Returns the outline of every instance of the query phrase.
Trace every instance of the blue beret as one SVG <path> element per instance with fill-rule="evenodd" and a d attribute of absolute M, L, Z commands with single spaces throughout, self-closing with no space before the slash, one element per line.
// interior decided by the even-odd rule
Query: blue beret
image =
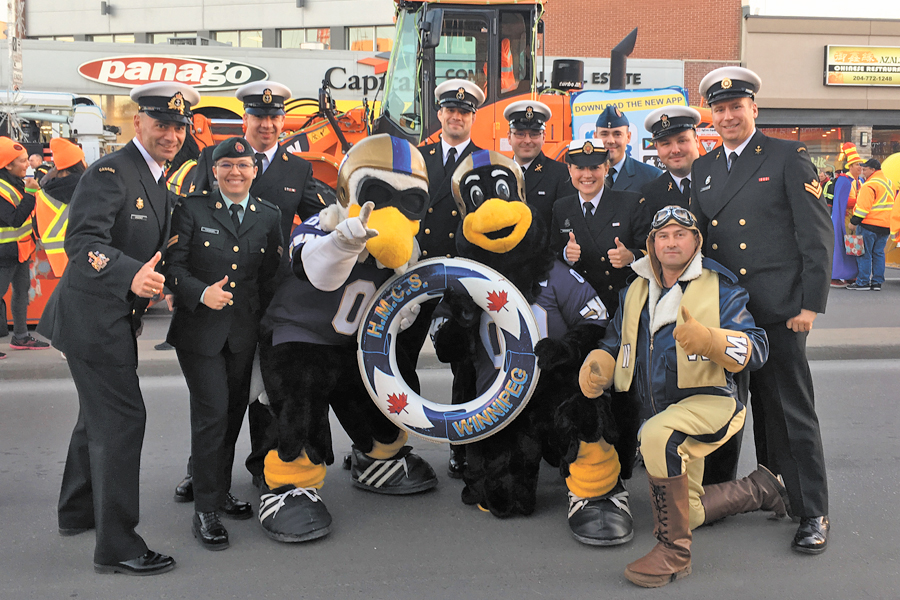
<path fill-rule="evenodd" d="M 612 105 L 608 105 L 604 111 L 599 116 L 596 122 L 596 127 L 605 128 L 615 128 L 629 125 L 629 122 L 626 116 L 616 107 Z"/>

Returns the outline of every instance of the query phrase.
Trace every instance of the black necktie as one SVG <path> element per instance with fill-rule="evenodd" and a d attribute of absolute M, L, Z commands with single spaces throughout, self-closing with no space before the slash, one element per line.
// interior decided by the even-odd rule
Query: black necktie
<path fill-rule="evenodd" d="M 590 220 L 593 215 L 594 208 L 592 202 L 584 202 L 583 205 L 584 211 L 584 215 L 586 220 Z"/>
<path fill-rule="evenodd" d="M 690 178 L 684 178 L 682 181 L 682 191 L 685 198 L 690 198 L 691 182 Z"/>
<path fill-rule="evenodd" d="M 445 164 L 445 173 L 450 174 L 453 172 L 455 166 L 456 160 L 457 152 L 455 148 L 451 147 L 448 152 L 447 158 Z"/>
<path fill-rule="evenodd" d="M 239 231 L 240 223 L 239 214 L 242 209 L 240 205 L 236 204 L 232 204 L 229 209 L 231 212 L 231 218 L 236 231 Z"/>
<path fill-rule="evenodd" d="M 605 185 L 608 189 L 612 189 L 614 182 L 614 177 L 617 171 L 613 166 L 609 171 L 605 181 Z"/>
<path fill-rule="evenodd" d="M 256 162 L 257 172 L 254 180 L 259 178 L 263 174 L 264 168 L 264 160 L 266 156 L 264 153 L 255 153 L 255 158 Z"/>
<path fill-rule="evenodd" d="M 158 186 L 162 188 L 164 190 L 168 190 L 167 182 L 166 178 L 166 174 L 167 173 L 163 172 L 157 182 Z"/>
<path fill-rule="evenodd" d="M 734 167 L 734 165 L 739 156 L 736 152 L 732 151 L 729 155 L 729 163 L 728 170 L 729 174 L 730 172 Z"/>

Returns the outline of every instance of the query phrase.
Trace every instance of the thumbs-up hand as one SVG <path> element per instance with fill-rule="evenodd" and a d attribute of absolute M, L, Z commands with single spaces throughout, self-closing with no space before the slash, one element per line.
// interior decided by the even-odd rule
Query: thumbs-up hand
<path fill-rule="evenodd" d="M 569 239 L 565 248 L 565 256 L 568 261 L 574 264 L 580 260 L 581 254 L 581 248 L 575 238 L 574 232 L 569 232 Z"/>
<path fill-rule="evenodd" d="M 583 363 L 580 369 L 579 376 L 579 385 L 582 392 L 587 398 L 595 398 L 601 395 L 606 388 L 609 387 L 615 366 L 615 361 L 609 353 L 599 349 L 595 349 L 588 354 Z"/>
<path fill-rule="evenodd" d="M 165 279 L 163 275 L 155 271 L 156 265 L 161 259 L 161 253 L 157 252 L 148 262 L 143 265 L 133 278 L 130 289 L 136 295 L 143 298 L 151 298 L 158 294 L 163 288 L 165 283 Z"/>
<path fill-rule="evenodd" d="M 615 247 L 609 250 L 608 251 L 608 257 L 611 265 L 615 268 L 622 268 L 631 264 L 635 259 L 635 255 L 621 243 L 617 236 L 615 239 Z"/>
<path fill-rule="evenodd" d="M 681 314 L 684 322 L 676 326 L 673 332 L 673 336 L 675 339 L 688 355 L 697 355 L 709 357 L 710 350 L 712 343 L 712 335 L 709 329 L 694 319 L 690 314 L 686 307 L 681 306 Z"/>
<path fill-rule="evenodd" d="M 223 289 L 229 280 L 227 274 L 223 279 L 207 287 L 203 295 L 203 304 L 214 310 L 221 310 L 233 298 L 233 294 Z"/>
<path fill-rule="evenodd" d="M 367 227 L 368 220 L 374 209 L 374 203 L 370 202 L 366 202 L 362 207 L 358 216 L 346 219 L 337 225 L 335 229 L 335 240 L 339 246 L 345 250 L 360 253 L 365 247 L 366 242 L 370 239 L 378 235 L 378 231 Z"/>

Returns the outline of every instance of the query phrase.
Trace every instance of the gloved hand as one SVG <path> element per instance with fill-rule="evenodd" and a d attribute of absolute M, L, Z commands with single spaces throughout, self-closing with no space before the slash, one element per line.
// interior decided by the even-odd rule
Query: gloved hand
<path fill-rule="evenodd" d="M 360 213 L 357 217 L 353 217 L 346 219 L 337 225 L 334 231 L 335 237 L 334 236 L 335 244 L 341 249 L 358 254 L 362 252 L 368 240 L 378 235 L 378 231 L 367 227 L 368 220 L 374 209 L 374 203 L 370 202 L 366 202 L 361 208 Z"/>
<path fill-rule="evenodd" d="M 701 324 L 692 317 L 686 307 L 682 306 L 681 311 L 683 323 L 674 328 L 673 337 L 688 355 L 697 355 L 704 356 L 730 372 L 735 373 L 741 371 L 748 365 L 752 349 L 748 336 L 744 332 L 715 328 L 709 328 Z"/>
<path fill-rule="evenodd" d="M 607 351 L 596 349 L 589 353 L 582 365 L 579 374 L 579 385 L 582 392 L 587 398 L 595 398 L 600 396 L 606 388 L 610 386 L 615 366 L 615 360 Z"/>
<path fill-rule="evenodd" d="M 421 305 L 419 304 L 413 306 L 407 305 L 403 306 L 398 312 L 397 318 L 399 319 L 399 331 L 402 332 L 409 328 L 415 321 L 420 311 Z"/>

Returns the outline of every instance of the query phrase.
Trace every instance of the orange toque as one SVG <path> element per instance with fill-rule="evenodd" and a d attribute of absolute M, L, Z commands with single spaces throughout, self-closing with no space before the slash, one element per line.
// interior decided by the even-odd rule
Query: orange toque
<path fill-rule="evenodd" d="M 0 136 L 0 169 L 7 166 L 20 155 L 27 157 L 27 152 L 23 145 L 20 144 L 5 136 Z"/>
<path fill-rule="evenodd" d="M 53 138 L 50 142 L 50 147 L 54 163 L 58 171 L 67 169 L 84 160 L 85 156 L 81 148 L 77 145 L 64 138 Z"/>

